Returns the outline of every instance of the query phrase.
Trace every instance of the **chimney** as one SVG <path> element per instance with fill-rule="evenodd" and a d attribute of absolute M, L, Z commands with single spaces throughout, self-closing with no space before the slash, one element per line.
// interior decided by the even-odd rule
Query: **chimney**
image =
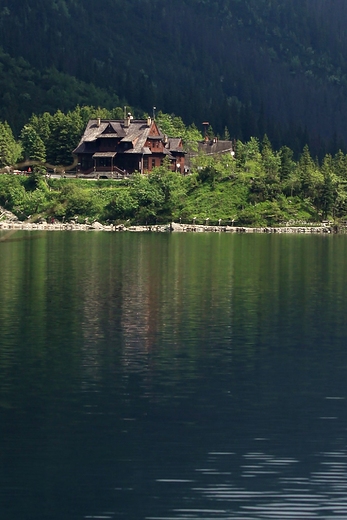
<path fill-rule="evenodd" d="M 97 118 L 97 127 L 100 127 L 101 121 L 101 119 L 99 118 Z"/>
<path fill-rule="evenodd" d="M 201 124 L 204 126 L 204 141 L 207 142 L 209 141 L 209 137 L 207 133 L 207 130 L 209 126 L 209 122 L 206 121 Z"/>
<path fill-rule="evenodd" d="M 152 122 L 151 117 L 148 116 L 147 119 L 147 126 L 150 127 Z"/>
<path fill-rule="evenodd" d="M 133 117 L 130 112 L 127 115 L 127 116 L 124 121 L 124 125 L 127 129 L 130 125 L 130 123 L 133 118 Z"/>

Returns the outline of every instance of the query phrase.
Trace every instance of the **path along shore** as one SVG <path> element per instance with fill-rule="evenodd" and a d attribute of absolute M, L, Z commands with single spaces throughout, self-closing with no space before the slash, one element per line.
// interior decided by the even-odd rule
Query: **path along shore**
<path fill-rule="evenodd" d="M 197 233 L 201 232 L 228 233 L 273 233 L 282 234 L 287 233 L 296 234 L 300 233 L 311 234 L 329 234 L 336 233 L 346 230 L 335 226 L 329 226 L 325 225 L 315 226 L 292 226 L 270 227 L 255 227 L 223 226 L 201 225 L 172 223 L 164 225 L 124 226 L 123 224 L 117 225 L 110 224 L 106 225 L 96 222 L 89 224 L 80 224 L 73 221 L 65 223 L 58 222 L 50 223 L 45 222 L 35 223 L 26 221 L 22 222 L 17 220 L 2 220 L 0 223 L 0 230 L 52 231 L 97 231 L 120 232 L 193 232 Z"/>

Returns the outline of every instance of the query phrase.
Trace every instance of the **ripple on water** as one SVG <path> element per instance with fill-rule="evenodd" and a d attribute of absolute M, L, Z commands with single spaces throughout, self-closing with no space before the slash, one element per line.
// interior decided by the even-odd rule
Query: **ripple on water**
<path fill-rule="evenodd" d="M 225 461 L 231 461 L 232 452 L 209 452 L 206 466 L 195 470 L 196 478 L 193 485 L 183 498 L 186 506 L 173 508 L 167 516 L 147 517 L 146 520 L 176 520 L 180 519 L 231 520 L 313 519 L 322 518 L 326 519 L 347 519 L 347 468 L 346 453 L 342 451 L 319 453 L 320 461 L 318 470 L 312 472 L 307 476 L 300 475 L 300 461 L 291 457 L 280 457 L 260 451 L 245 453 L 235 472 L 235 464 L 232 471 L 225 471 Z M 240 481 L 237 476 L 243 476 L 248 473 L 254 476 L 249 485 L 239 486 Z M 159 480 L 169 484 L 177 481 L 169 478 Z M 270 474 L 270 481 L 264 480 L 264 476 L 268 478 Z M 277 471 L 268 471 L 273 467 Z"/>

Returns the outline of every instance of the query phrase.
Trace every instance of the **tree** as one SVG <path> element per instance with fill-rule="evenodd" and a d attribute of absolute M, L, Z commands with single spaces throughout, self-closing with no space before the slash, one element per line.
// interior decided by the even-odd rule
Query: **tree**
<path fill-rule="evenodd" d="M 262 143 L 261 152 L 262 158 L 262 162 L 267 182 L 275 183 L 279 181 L 279 174 L 281 163 L 280 157 L 273 151 L 271 143 L 265 133 Z"/>
<path fill-rule="evenodd" d="M 279 153 L 280 161 L 280 178 L 281 182 L 282 182 L 289 178 L 289 177 L 293 172 L 295 165 L 294 161 L 293 160 L 293 151 L 287 146 L 282 146 Z"/>
<path fill-rule="evenodd" d="M 145 176 L 140 174 L 135 174 L 130 187 L 130 195 L 137 202 L 139 209 L 137 213 L 140 219 L 145 221 L 154 219 L 165 198 L 163 193 L 155 183 L 151 182 L 149 176 Z"/>
<path fill-rule="evenodd" d="M 53 116 L 49 112 L 45 112 L 39 116 L 35 114 L 32 115 L 30 119 L 28 124 L 33 128 L 40 137 L 47 148 L 47 144 L 51 133 L 51 128 Z"/>
<path fill-rule="evenodd" d="M 21 132 L 20 136 L 22 144 L 23 152 L 24 159 L 28 161 L 30 160 L 37 161 L 42 163 L 46 162 L 46 149 L 43 141 L 36 131 L 30 124 L 24 126 Z"/>
<path fill-rule="evenodd" d="M 201 132 L 199 131 L 194 123 L 186 127 L 181 118 L 174 115 L 166 114 L 160 111 L 159 111 L 157 115 L 156 121 L 161 131 L 169 137 L 178 137 L 182 138 L 183 144 L 186 149 L 197 150 L 197 143 L 203 139 Z"/>
<path fill-rule="evenodd" d="M 11 128 L 8 123 L 6 122 L 0 122 L 0 167 L 11 166 L 15 165 L 18 161 L 21 155 L 21 145 L 15 141 Z"/>
<path fill-rule="evenodd" d="M 92 216 L 94 213 L 94 209 L 93 200 L 91 195 L 90 190 L 84 188 L 73 184 L 69 184 L 65 187 L 64 187 L 61 193 L 61 202 L 65 205 L 66 209 L 66 215 L 69 219 L 75 216 Z"/>
<path fill-rule="evenodd" d="M 318 196 L 318 202 L 322 212 L 322 218 L 325 219 L 331 214 L 333 209 L 337 193 L 337 184 L 336 179 L 333 173 L 333 161 L 331 156 L 327 155 L 324 159 L 322 167 L 323 181 L 320 188 Z"/>
<path fill-rule="evenodd" d="M 172 217 L 174 212 L 178 210 L 182 207 L 183 202 L 186 192 L 184 178 L 180 173 L 171 171 L 168 160 L 161 166 L 156 168 L 150 173 L 149 178 L 150 183 L 158 188 L 163 195 L 163 203 L 162 201 L 160 212 L 164 214 L 168 217 Z"/>
<path fill-rule="evenodd" d="M 320 180 L 319 177 L 320 176 L 316 166 L 310 154 L 308 145 L 305 145 L 298 164 L 300 177 L 301 181 L 301 187 L 304 197 L 309 197 L 313 198 L 316 196 L 315 189 Z"/>
<path fill-rule="evenodd" d="M 84 123 L 79 109 L 69 112 L 65 115 L 59 109 L 53 116 L 50 128 L 50 134 L 47 143 L 47 160 L 50 164 L 57 165 L 62 165 L 66 166 L 71 164 L 73 160 L 72 153 L 73 149 L 76 147 L 84 129 Z"/>
<path fill-rule="evenodd" d="M 260 150 L 259 139 L 252 137 L 248 142 L 244 143 L 237 141 L 236 146 L 236 151 L 235 156 L 238 168 L 242 175 L 245 175 L 249 177 L 259 176 L 264 175 L 264 171 L 262 163 L 262 156 Z"/>
<path fill-rule="evenodd" d="M 131 194 L 128 189 L 120 189 L 116 194 L 106 208 L 106 214 L 109 219 L 123 219 L 135 217 L 134 216 L 139 206 L 138 202 Z"/>
<path fill-rule="evenodd" d="M 347 157 L 340 149 L 336 154 L 333 159 L 333 168 L 334 172 L 339 178 L 345 180 L 343 181 L 347 181 Z"/>
<path fill-rule="evenodd" d="M 230 140 L 230 133 L 227 126 L 226 125 L 224 129 L 223 140 L 229 141 L 227 140 Z"/>

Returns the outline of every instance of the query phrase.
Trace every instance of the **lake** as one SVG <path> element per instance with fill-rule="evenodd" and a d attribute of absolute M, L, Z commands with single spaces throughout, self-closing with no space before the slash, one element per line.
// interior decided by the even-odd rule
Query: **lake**
<path fill-rule="evenodd" d="M 347 519 L 347 316 L 347 235 L 263 235 L 48 232 L 16 232 L 0 244 L 0 517 L 6 520 L 72 520 L 93 519 L 162 520 L 197 519 Z"/>

